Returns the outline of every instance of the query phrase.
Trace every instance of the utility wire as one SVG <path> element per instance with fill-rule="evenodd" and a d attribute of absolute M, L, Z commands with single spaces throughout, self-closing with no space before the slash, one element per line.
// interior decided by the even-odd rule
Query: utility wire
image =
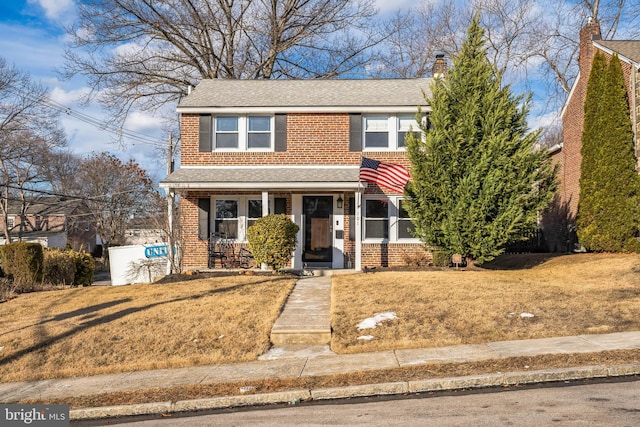
<path fill-rule="evenodd" d="M 84 113 L 77 111 L 54 100 L 48 96 L 44 98 L 37 97 L 21 88 L 10 85 L 5 88 L 15 95 L 21 97 L 25 97 L 35 102 L 42 104 L 59 112 L 67 115 L 97 128 L 101 130 L 114 135 L 119 138 L 121 137 L 126 138 L 135 142 L 166 148 L 166 144 L 154 138 L 139 132 L 119 127 L 109 122 L 101 120 Z"/>

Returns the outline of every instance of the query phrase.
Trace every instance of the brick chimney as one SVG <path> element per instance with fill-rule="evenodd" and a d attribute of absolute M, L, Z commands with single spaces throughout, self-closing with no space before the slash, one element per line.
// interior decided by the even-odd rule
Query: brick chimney
<path fill-rule="evenodd" d="M 436 59 L 432 69 L 432 78 L 443 78 L 447 73 L 448 67 L 445 58 L 445 54 L 441 53 L 436 54 Z"/>
<path fill-rule="evenodd" d="M 601 33 L 599 21 L 589 18 L 587 24 L 580 30 L 579 63 L 579 69 L 582 77 L 588 79 L 591 69 L 592 62 L 594 54 L 594 49 L 592 41 L 601 39 Z"/>

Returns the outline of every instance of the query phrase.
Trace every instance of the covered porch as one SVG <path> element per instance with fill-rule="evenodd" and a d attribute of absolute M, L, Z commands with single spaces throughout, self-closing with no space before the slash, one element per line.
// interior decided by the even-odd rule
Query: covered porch
<path fill-rule="evenodd" d="M 183 241 L 183 263 L 186 268 L 230 268 L 229 258 L 221 249 L 225 244 L 227 253 L 233 253 L 234 267 L 250 266 L 251 259 L 247 251 L 246 230 L 258 218 L 273 213 L 285 213 L 300 227 L 297 237 L 297 244 L 290 267 L 295 269 L 314 268 L 349 269 L 362 270 L 361 204 L 364 187 L 359 180 L 359 166 L 310 166 L 232 166 L 184 167 L 169 175 L 160 185 L 169 192 L 180 197 L 180 224 Z"/>

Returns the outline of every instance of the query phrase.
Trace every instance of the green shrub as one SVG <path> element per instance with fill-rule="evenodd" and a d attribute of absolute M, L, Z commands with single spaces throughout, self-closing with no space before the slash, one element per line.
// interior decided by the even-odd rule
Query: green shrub
<path fill-rule="evenodd" d="M 290 261 L 291 255 L 296 246 L 296 235 L 299 230 L 299 226 L 294 223 L 284 214 L 268 215 L 257 220 L 247 231 L 247 237 L 250 249 L 254 258 L 258 264 L 263 263 L 269 266 L 276 271 L 282 268 Z"/>
<path fill-rule="evenodd" d="M 7 275 L 12 276 L 14 284 L 18 291 L 27 291 L 32 290 L 41 283 L 43 276 L 43 265 L 44 261 L 43 248 L 39 243 L 16 242 L 4 246 L 2 252 L 2 263 L 4 271 Z"/>
<path fill-rule="evenodd" d="M 638 253 L 640 253 L 640 242 L 638 238 L 632 237 L 625 242 L 624 249 L 625 252 Z"/>
<path fill-rule="evenodd" d="M 448 267 L 451 262 L 451 255 L 448 251 L 442 250 L 432 250 L 432 261 L 434 266 L 439 267 Z"/>
<path fill-rule="evenodd" d="M 75 262 L 75 274 L 73 282 L 73 286 L 89 286 L 93 283 L 95 268 L 95 260 L 91 255 L 85 252 L 69 251 Z"/>
<path fill-rule="evenodd" d="M 58 285 L 73 285 L 76 271 L 76 265 L 74 257 L 69 252 L 56 249 L 49 249 L 44 252 L 44 260 L 43 281 L 45 284 Z"/>

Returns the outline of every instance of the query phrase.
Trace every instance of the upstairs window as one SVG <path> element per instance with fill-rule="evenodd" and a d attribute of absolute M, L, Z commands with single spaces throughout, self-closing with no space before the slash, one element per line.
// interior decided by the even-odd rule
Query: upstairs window
<path fill-rule="evenodd" d="M 415 114 L 395 114 L 381 115 L 363 115 L 363 151 L 384 151 L 405 150 L 406 146 L 405 139 L 409 133 L 419 136 L 422 134 L 419 123 L 415 119 Z"/>
<path fill-rule="evenodd" d="M 267 116 L 248 116 L 248 149 L 259 148 L 270 148 L 271 146 L 272 135 L 271 130 L 271 118 Z"/>
<path fill-rule="evenodd" d="M 410 134 L 411 134 L 418 138 L 421 133 L 419 125 L 415 119 L 415 115 L 404 115 L 402 116 L 398 116 L 397 121 L 397 142 L 398 148 L 406 148 L 406 143 L 405 138 Z"/>
<path fill-rule="evenodd" d="M 258 116 L 228 115 L 213 116 L 204 114 L 199 117 L 199 152 L 214 151 L 286 151 L 286 115 L 262 115 Z M 277 133 L 280 137 L 277 145 L 275 142 Z M 276 122 L 274 118 L 280 116 L 280 120 Z M 273 125 L 280 123 L 279 128 Z M 275 133 L 274 128 L 279 131 Z"/>
<path fill-rule="evenodd" d="M 234 116 L 218 116 L 215 120 L 215 149 L 227 148 L 238 149 L 239 135 L 238 117 Z"/>
<path fill-rule="evenodd" d="M 365 125 L 364 128 L 364 144 L 365 148 L 389 148 L 389 139 L 388 124 L 389 120 L 388 116 L 369 116 L 364 118 Z"/>

